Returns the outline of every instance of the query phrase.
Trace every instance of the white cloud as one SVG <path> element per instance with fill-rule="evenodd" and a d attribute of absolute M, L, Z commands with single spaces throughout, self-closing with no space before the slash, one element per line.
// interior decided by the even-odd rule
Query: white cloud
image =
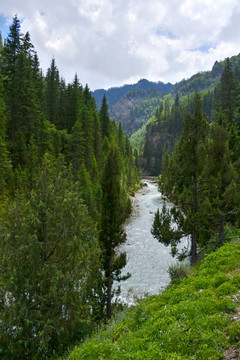
<path fill-rule="evenodd" d="M 77 71 L 82 84 L 88 83 L 91 89 L 120 85 L 124 83 L 135 81 L 144 77 L 154 81 L 175 82 L 192 75 L 196 72 L 210 69 L 214 62 L 239 53 L 240 49 L 240 8 L 238 0 L 167 0 L 98 0 L 30 0 L 26 2 L 20 2 L 16 0 L 1 0 L 1 13 L 7 17 L 12 17 L 17 13 L 22 22 L 22 30 L 30 32 L 32 41 L 38 53 L 41 65 L 45 72 L 51 60 L 54 55 L 59 71 L 67 81 L 71 81 Z"/>

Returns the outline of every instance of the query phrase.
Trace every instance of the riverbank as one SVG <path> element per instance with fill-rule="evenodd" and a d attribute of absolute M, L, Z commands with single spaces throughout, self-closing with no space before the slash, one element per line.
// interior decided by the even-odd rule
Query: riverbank
<path fill-rule="evenodd" d="M 137 215 L 138 207 L 139 207 L 138 202 L 138 198 L 142 196 L 144 196 L 149 193 L 148 181 L 154 184 L 157 184 L 157 177 L 149 176 L 145 176 L 147 177 L 143 177 L 141 181 L 141 186 L 137 193 L 133 196 L 130 196 L 132 208 L 132 212 L 129 218 L 126 222 L 127 224 L 131 218 L 131 216 L 135 216 Z"/>

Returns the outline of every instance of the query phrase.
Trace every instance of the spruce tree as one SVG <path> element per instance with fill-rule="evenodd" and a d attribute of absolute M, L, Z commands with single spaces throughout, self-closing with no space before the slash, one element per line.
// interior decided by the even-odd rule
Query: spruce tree
<path fill-rule="evenodd" d="M 110 135 L 110 120 L 108 112 L 108 108 L 106 96 L 104 95 L 103 97 L 102 104 L 99 115 L 100 119 L 101 126 L 102 132 L 102 138 L 111 136 Z"/>
<path fill-rule="evenodd" d="M 46 116 L 49 121 L 57 126 L 59 125 L 59 112 L 60 90 L 60 83 L 59 72 L 55 62 L 55 61 L 54 57 L 51 62 L 50 68 L 48 68 L 46 76 L 46 81 L 45 110 Z"/>
<path fill-rule="evenodd" d="M 237 81 L 234 75 L 231 62 L 229 58 L 227 58 L 226 63 L 224 67 L 220 82 L 219 95 L 219 109 L 221 110 L 225 117 L 226 124 L 225 124 L 228 128 L 229 129 L 233 123 L 234 121 L 234 114 L 236 107 L 237 103 L 236 103 L 238 87 L 237 85 Z"/>
<path fill-rule="evenodd" d="M 9 154 L 7 148 L 5 136 L 6 130 L 5 124 L 6 120 L 5 110 L 6 112 L 3 96 L 3 87 L 2 76 L 0 72 L 0 196 L 2 195 L 5 189 L 7 184 L 7 180 L 9 180 L 11 172 L 11 165 L 9 159 Z"/>
<path fill-rule="evenodd" d="M 108 157 L 106 159 L 102 180 L 102 208 L 100 238 L 100 244 L 102 251 L 102 255 L 104 274 L 105 298 L 104 302 L 106 307 L 106 314 L 109 319 L 112 315 L 112 304 L 113 290 L 112 288 L 114 280 L 119 281 L 124 280 L 129 276 L 121 277 L 121 270 L 126 264 L 126 254 L 124 253 L 118 254 L 116 250 L 117 246 L 123 243 L 126 239 L 126 235 L 122 227 L 123 218 L 122 220 L 123 205 L 121 198 L 121 185 L 120 187 L 121 173 L 119 151 L 116 145 L 111 145 Z"/>
<path fill-rule="evenodd" d="M 231 156 L 229 148 L 229 135 L 227 130 L 218 124 L 216 123 L 211 126 L 210 137 L 207 152 L 207 156 L 204 170 L 202 178 L 204 182 L 204 194 L 209 202 L 210 208 L 205 216 L 209 219 L 208 229 L 212 231 L 212 235 L 218 232 L 218 245 L 222 246 L 224 242 L 225 229 L 226 223 L 230 220 L 234 224 L 238 211 L 240 198 L 239 189 L 239 177 L 231 162 Z"/>
<path fill-rule="evenodd" d="M 10 137 L 14 140 L 16 129 L 17 116 L 16 112 L 17 104 L 16 104 L 19 94 L 16 88 L 16 82 L 17 68 L 16 70 L 18 55 L 21 49 L 22 35 L 20 32 L 20 22 L 16 15 L 13 20 L 13 24 L 11 25 L 9 34 L 6 40 L 4 45 L 2 61 L 3 61 L 2 71 L 4 79 L 5 98 L 7 109 L 7 126 Z"/>
<path fill-rule="evenodd" d="M 100 282 L 99 263 L 99 254 L 96 229 L 90 218 L 86 207 L 75 190 L 69 170 L 65 167 L 61 158 L 57 161 L 50 155 L 46 155 L 31 193 L 25 194 L 19 192 L 13 202 L 9 203 L 1 218 L 0 251 L 0 298 L 1 320 L 0 324 L 1 336 L 1 355 L 7 359 L 46 359 L 66 348 L 71 341 L 78 341 L 89 332 L 90 326 L 98 306 L 97 294 Z"/>
<path fill-rule="evenodd" d="M 201 110 L 202 104 L 200 95 L 196 92 L 194 101 L 195 108 L 193 116 L 189 112 L 185 118 L 182 135 L 176 147 L 168 166 L 167 172 L 163 177 L 162 181 L 164 190 L 167 190 L 172 196 L 174 201 L 180 203 L 182 210 L 185 215 L 185 219 L 184 223 L 180 212 L 172 212 L 173 219 L 181 224 L 180 228 L 183 235 L 187 233 L 191 235 L 191 248 L 190 252 L 192 265 L 197 262 L 197 246 L 199 241 L 198 237 L 200 232 L 201 225 L 199 222 L 200 207 L 199 194 L 199 182 L 204 167 L 205 149 L 205 144 L 208 132 L 208 125 L 206 119 Z M 176 242 L 173 238 L 172 246 L 176 248 Z M 161 218 L 161 227 L 166 225 Z M 168 221 L 168 213 L 166 213 L 166 221 Z M 158 232 L 155 230 L 158 239 Z"/>

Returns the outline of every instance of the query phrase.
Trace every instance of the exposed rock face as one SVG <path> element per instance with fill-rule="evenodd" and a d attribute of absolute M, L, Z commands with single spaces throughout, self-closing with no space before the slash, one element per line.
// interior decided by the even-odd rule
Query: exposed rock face
<path fill-rule="evenodd" d="M 162 99 L 162 94 L 155 90 L 149 90 L 147 91 L 140 89 L 129 92 L 119 101 L 110 109 L 110 117 L 116 120 L 117 123 L 121 121 L 124 132 L 128 135 L 130 135 L 139 129 L 150 118 L 154 115 L 156 108 L 160 103 Z"/>
<path fill-rule="evenodd" d="M 171 152 L 174 144 L 174 140 L 175 140 L 173 135 L 168 133 L 164 125 L 160 123 L 153 123 L 147 126 L 147 136 L 143 154 L 142 158 L 140 160 L 141 167 L 144 175 L 148 175 L 157 176 L 161 172 L 162 168 L 163 157 L 166 152 Z"/>
<path fill-rule="evenodd" d="M 123 129 L 126 134 L 131 134 L 138 129 L 141 125 L 141 121 L 143 117 L 144 116 L 134 117 L 133 114 L 133 110 L 137 104 L 138 104 L 142 101 L 147 98 L 147 94 L 146 93 L 142 93 L 139 91 L 137 92 L 131 93 L 130 92 L 128 96 L 123 97 L 112 109 L 111 107 L 110 116 L 112 119 L 116 119 L 117 122 L 122 122 Z"/>

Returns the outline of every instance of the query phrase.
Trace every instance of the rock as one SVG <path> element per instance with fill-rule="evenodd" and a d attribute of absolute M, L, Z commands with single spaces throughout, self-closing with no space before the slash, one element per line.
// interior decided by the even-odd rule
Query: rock
<path fill-rule="evenodd" d="M 143 156 L 140 159 L 140 163 L 143 173 L 149 174 L 153 175 L 158 176 L 162 169 L 162 161 L 163 155 L 167 152 L 171 153 L 174 143 L 174 136 L 166 131 L 163 124 L 159 123 L 153 123 L 148 125 L 146 129 L 147 131 L 147 139 L 144 148 Z"/>

